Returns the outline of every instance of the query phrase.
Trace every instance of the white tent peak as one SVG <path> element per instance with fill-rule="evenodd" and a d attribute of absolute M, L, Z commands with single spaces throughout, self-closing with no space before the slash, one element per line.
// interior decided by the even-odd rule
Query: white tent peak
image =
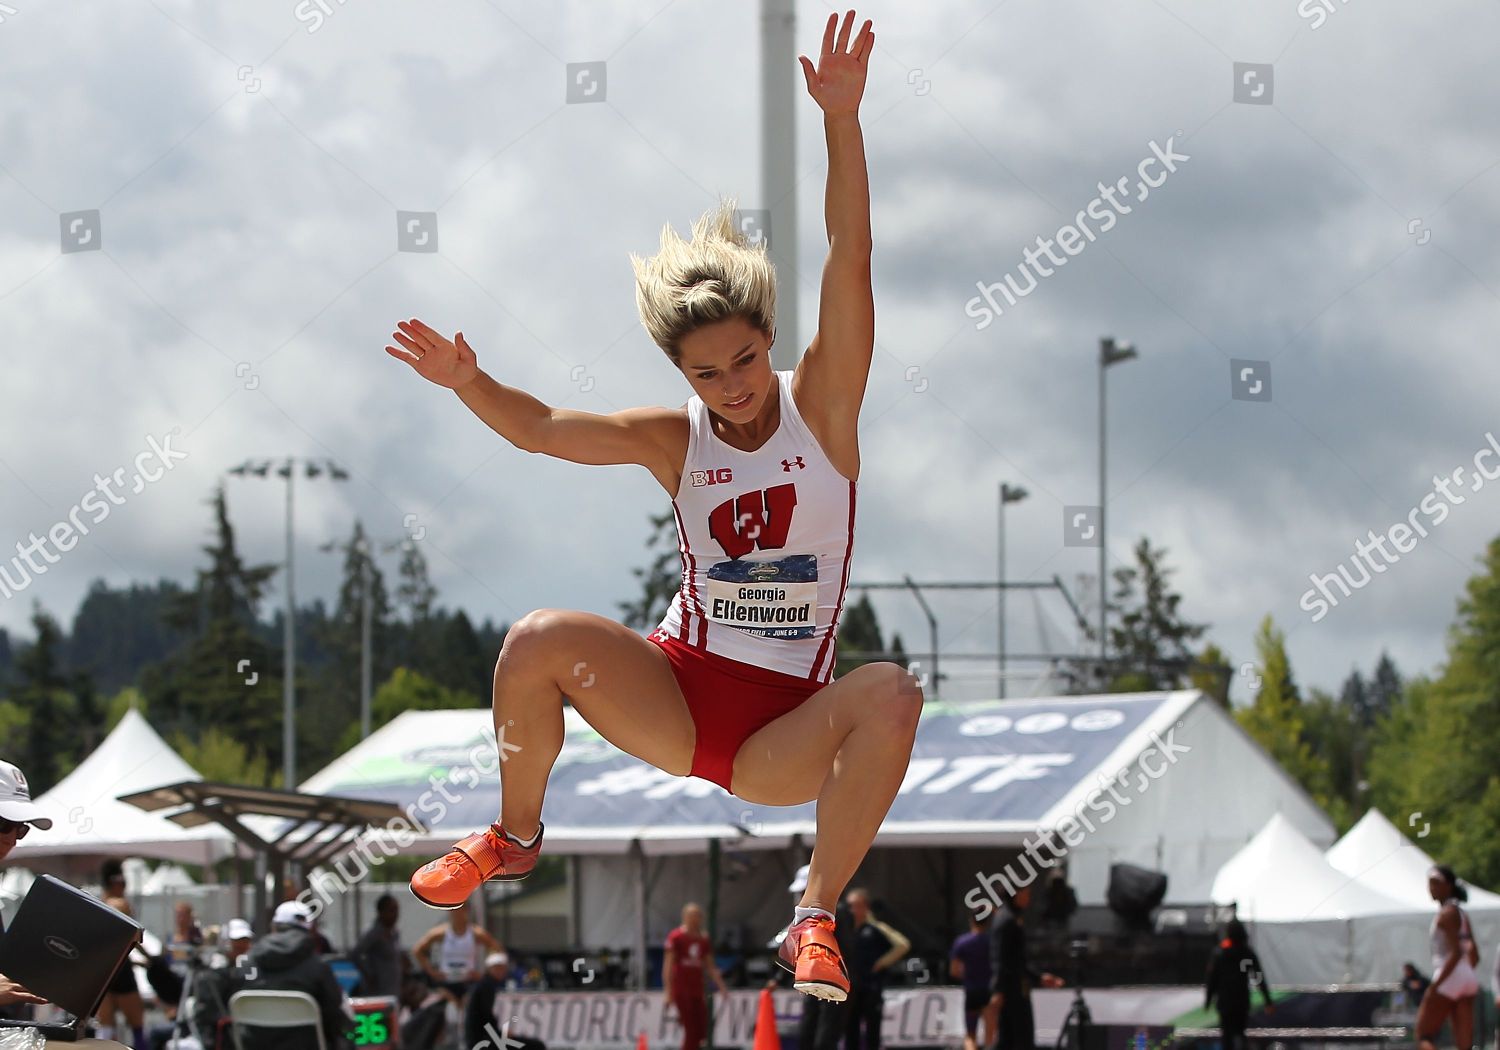
<path fill-rule="evenodd" d="M 1411 906 L 1363 884 L 1333 867 L 1316 845 L 1278 811 L 1254 837 L 1221 868 L 1213 884 L 1212 897 L 1217 904 L 1236 904 L 1238 918 L 1251 922 L 1312 921 L 1411 912 Z"/>
<path fill-rule="evenodd" d="M 1372 807 L 1325 855 L 1328 863 L 1345 875 L 1411 906 L 1428 909 L 1437 908 L 1427 891 L 1427 873 L 1436 861 L 1376 808 Z M 1470 885 L 1467 909 L 1500 909 L 1500 895 Z M 1420 827 L 1422 823 L 1419 816 L 1410 822 L 1412 827 Z"/>
<path fill-rule="evenodd" d="M 230 837 L 214 824 L 187 830 L 161 816 L 120 801 L 118 797 L 164 785 L 203 778 L 164 741 L 140 712 L 132 708 L 86 759 L 54 787 L 34 801 L 55 820 L 52 830 L 29 835 L 11 854 L 12 861 L 24 863 L 27 858 L 74 854 L 151 856 L 198 863 L 219 859 L 230 851 Z"/>

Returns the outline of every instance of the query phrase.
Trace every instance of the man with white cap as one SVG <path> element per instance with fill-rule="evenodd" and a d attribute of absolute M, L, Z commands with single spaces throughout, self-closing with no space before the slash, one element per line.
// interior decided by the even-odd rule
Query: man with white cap
<path fill-rule="evenodd" d="M 501 991 L 514 992 L 518 983 L 512 978 L 509 957 L 505 951 L 491 951 L 484 960 L 485 970 L 470 992 L 464 1014 L 464 1047 L 482 1050 L 545 1050 L 545 1045 L 541 1041 L 517 1034 L 508 1028 L 509 1015 L 502 1017 L 496 1007 Z"/>
<path fill-rule="evenodd" d="M 344 1050 L 347 1046 L 346 1037 L 354 1022 L 352 1016 L 345 1012 L 343 994 L 328 963 L 317 954 L 311 933 L 312 915 L 307 905 L 291 899 L 278 905 L 272 917 L 271 931 L 250 949 L 235 972 L 234 990 L 265 990 L 302 992 L 311 995 L 319 1006 L 325 1044 L 328 1050 Z M 272 1029 L 245 1026 L 242 1033 L 242 1050 L 314 1050 L 317 1046 L 316 1035 L 305 1027 Z"/>
<path fill-rule="evenodd" d="M 8 762 L 0 761 L 0 861 L 4 860 L 20 839 L 25 837 L 33 827 L 42 830 L 50 830 L 53 822 L 32 800 L 27 782 L 20 769 Z M 29 992 L 22 986 L 0 974 L 0 1008 L 17 1003 L 41 1004 L 46 1001 Z M 0 934 L 4 929 L 3 916 L 0 916 Z"/>

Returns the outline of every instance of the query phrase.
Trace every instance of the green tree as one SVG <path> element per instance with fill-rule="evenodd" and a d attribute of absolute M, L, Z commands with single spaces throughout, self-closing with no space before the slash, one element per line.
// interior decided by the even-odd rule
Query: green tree
<path fill-rule="evenodd" d="M 1182 596 L 1170 588 L 1170 578 L 1176 572 L 1166 565 L 1166 549 L 1153 547 L 1144 535 L 1133 548 L 1135 564 L 1114 570 L 1115 591 L 1107 606 L 1108 664 L 1101 679 L 1099 662 L 1096 656 L 1076 657 L 1063 661 L 1063 673 L 1070 691 L 1134 692 L 1173 689 L 1189 684 L 1199 661 L 1190 646 L 1207 631 L 1207 625 L 1186 621 L 1180 610 Z M 1098 642 L 1098 629 L 1089 620 L 1084 633 L 1095 646 Z"/>
<path fill-rule="evenodd" d="M 181 733 L 175 734 L 171 742 L 175 751 L 206 780 L 249 786 L 282 787 L 282 771 L 269 769 L 266 753 L 262 750 L 252 753 L 243 742 L 217 727 L 210 727 L 194 740 Z"/>
<path fill-rule="evenodd" d="M 1227 711 L 1231 709 L 1229 692 L 1233 674 L 1233 669 L 1226 655 L 1214 643 L 1208 643 L 1191 666 L 1188 676 L 1192 687 L 1211 697 Z"/>
<path fill-rule="evenodd" d="M 404 711 L 413 710 L 437 710 L 471 708 L 475 706 L 473 695 L 467 692 L 448 688 L 420 673 L 401 666 L 372 695 L 372 731 L 386 724 Z M 359 742 L 358 725 L 351 725 L 339 742 L 338 752 L 343 753 Z"/>
<path fill-rule="evenodd" d="M 20 653 L 16 661 L 19 680 L 12 699 L 25 717 L 24 744 L 16 762 L 27 775 L 34 797 L 50 789 L 72 768 L 76 761 L 77 727 L 74 720 L 77 705 L 67 689 L 69 682 L 60 665 L 63 636 L 58 623 L 36 603 L 33 608 L 32 621 L 37 640 Z"/>
<path fill-rule="evenodd" d="M 344 545 L 343 575 L 335 611 L 315 629 L 323 650 L 323 661 L 317 677 L 318 687 L 300 703 L 298 713 L 299 765 L 304 761 L 309 770 L 318 769 L 337 756 L 336 745 L 350 725 L 359 722 L 365 590 L 368 582 L 370 605 L 370 651 L 372 688 L 389 675 L 395 666 L 392 642 L 391 605 L 380 570 L 373 556 L 373 544 L 358 520 L 349 539 Z"/>
<path fill-rule="evenodd" d="M 866 591 L 857 602 L 847 605 L 841 617 L 837 637 L 838 647 L 849 652 L 863 651 L 881 653 L 886 651 L 876 613 Z M 884 659 L 885 657 L 857 657 L 838 655 L 833 677 L 840 678 L 859 665 Z M 929 688 L 927 698 L 931 699 L 936 691 Z"/>
<path fill-rule="evenodd" d="M 1256 636 L 1258 691 L 1252 703 L 1236 710 L 1235 714 L 1243 728 L 1269 753 L 1272 758 L 1325 808 L 1333 801 L 1328 763 L 1316 752 L 1308 739 L 1307 718 L 1285 649 L 1285 634 L 1276 628 L 1268 614 L 1263 620 Z"/>
<path fill-rule="evenodd" d="M 651 531 L 644 545 L 648 551 L 656 550 L 647 567 L 631 569 L 641 586 L 640 596 L 634 601 L 617 602 L 623 624 L 637 630 L 653 628 L 660 622 L 681 584 L 681 561 L 676 542 L 675 514 L 672 510 L 649 516 Z"/>
<path fill-rule="evenodd" d="M 1482 571 L 1469 579 L 1457 605 L 1457 619 L 1449 630 L 1445 663 L 1432 679 L 1422 675 L 1408 682 L 1386 714 L 1378 718 L 1375 743 L 1368 768 L 1374 802 L 1401 827 L 1418 818 L 1431 828 L 1422 848 L 1453 867 L 1466 879 L 1481 884 L 1500 882 L 1500 766 L 1495 757 L 1495 741 L 1500 739 L 1500 539 L 1492 539 L 1481 558 Z M 1380 668 L 1376 673 L 1377 687 L 1384 690 L 1396 674 L 1391 667 L 1382 686 Z"/>
<path fill-rule="evenodd" d="M 247 566 L 239 556 L 221 485 L 209 501 L 215 514 L 214 542 L 202 548 L 209 558 L 209 568 L 198 571 L 196 587 L 169 606 L 168 623 L 190 634 L 191 640 L 168 659 L 143 671 L 140 685 L 164 734 L 182 733 L 193 739 L 213 725 L 243 743 L 251 755 L 264 754 L 279 767 L 282 757 L 281 737 L 282 709 L 279 666 L 268 646 L 259 637 L 256 608 L 277 565 Z"/>

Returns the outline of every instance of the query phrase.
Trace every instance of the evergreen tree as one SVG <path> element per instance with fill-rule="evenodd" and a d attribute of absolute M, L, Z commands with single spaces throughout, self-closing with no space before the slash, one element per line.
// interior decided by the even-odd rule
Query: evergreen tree
<path fill-rule="evenodd" d="M 869 598 L 868 592 L 864 592 L 858 601 L 846 606 L 840 620 L 837 638 L 838 648 L 850 652 L 871 652 L 879 654 L 885 652 L 877 616 Z M 842 677 L 854 668 L 866 663 L 881 660 L 883 656 L 865 657 L 846 656 L 841 653 L 838 657 L 834 671 L 834 678 Z M 936 690 L 929 685 L 925 698 L 932 699 L 936 694 Z"/>
<path fill-rule="evenodd" d="M 336 609 L 325 621 L 311 624 L 307 633 L 317 636 L 322 651 L 316 689 L 298 706 L 299 766 L 305 760 L 308 770 L 316 769 L 337 757 L 336 744 L 350 724 L 358 725 L 360 716 L 360 694 L 363 653 L 363 625 L 366 579 L 369 587 L 371 688 L 388 676 L 395 666 L 392 648 L 391 609 L 382 574 L 373 556 L 373 544 L 358 520 L 349 541 L 341 546 L 344 553 L 343 574 Z M 308 743 L 304 751 L 302 740 L 305 735 Z"/>
<path fill-rule="evenodd" d="M 1357 723 L 1364 726 L 1372 724 L 1377 713 L 1371 703 L 1371 697 L 1362 674 L 1356 668 L 1345 680 L 1340 688 L 1339 701 L 1349 709 Z"/>
<path fill-rule="evenodd" d="M 170 606 L 184 602 L 182 586 L 165 578 L 154 584 L 131 583 L 127 589 L 112 589 L 103 579 L 95 579 L 73 618 L 64 648 L 66 665 L 71 669 L 90 673 L 100 691 L 114 692 L 134 682 L 143 667 L 162 660 L 188 639 L 189 633 L 169 626 L 163 616 Z"/>
<path fill-rule="evenodd" d="M 272 651 L 259 637 L 256 608 L 268 581 L 278 568 L 274 565 L 249 566 L 240 560 L 221 485 L 210 501 L 215 513 L 215 541 L 203 548 L 209 559 L 209 569 L 198 570 L 196 587 L 168 606 L 169 625 L 191 633 L 191 640 L 168 659 L 143 671 L 141 686 L 164 734 L 182 732 L 195 739 L 210 726 L 217 726 L 247 746 L 252 755 L 263 754 L 279 768 L 282 757 L 281 737 L 282 707 L 279 668 Z"/>
<path fill-rule="evenodd" d="M 1322 690 L 1312 689 L 1309 700 L 1302 705 L 1303 736 L 1318 761 L 1317 773 L 1304 785 L 1328 814 L 1340 834 L 1348 829 L 1357 815 L 1363 812 L 1359 770 L 1361 758 L 1362 730 L 1357 720 L 1356 709 Z"/>
<path fill-rule="evenodd" d="M 20 682 L 13 699 L 26 719 L 23 752 L 14 760 L 27 775 L 34 797 L 50 789 L 76 763 L 77 732 L 74 724 L 75 704 L 67 692 L 68 681 L 60 665 L 63 637 L 57 622 L 36 603 L 33 608 L 32 625 L 36 635 L 35 643 L 23 650 L 16 661 Z"/>
<path fill-rule="evenodd" d="M 1383 651 L 1377 665 L 1369 687 L 1370 722 L 1387 713 L 1399 698 L 1402 691 L 1402 681 L 1397 669 L 1387 653 Z"/>
<path fill-rule="evenodd" d="M 1210 642 L 1192 665 L 1188 675 L 1191 686 L 1211 697 L 1227 711 L 1231 708 L 1229 692 L 1233 674 L 1233 669 L 1226 655 L 1214 644 Z"/>
<path fill-rule="evenodd" d="M 1102 689 L 1107 692 L 1151 691 L 1178 688 L 1190 682 L 1198 661 L 1190 646 L 1206 632 L 1207 625 L 1187 621 L 1180 612 L 1181 596 L 1170 588 L 1169 578 L 1175 571 L 1165 566 L 1166 550 L 1152 546 L 1144 535 L 1133 548 L 1136 564 L 1114 570 L 1115 591 L 1106 608 L 1109 656 Z M 1101 689 L 1098 656 L 1090 655 L 1066 659 L 1063 672 L 1070 692 Z M 1087 616 L 1085 632 L 1089 642 L 1096 646 L 1099 638 L 1094 615 Z"/>
<path fill-rule="evenodd" d="M 13 677 L 14 669 L 14 655 L 11 640 L 6 629 L 0 627 L 0 692 L 4 691 Z"/>
<path fill-rule="evenodd" d="M 647 568 L 632 568 L 632 573 L 641 583 L 641 594 L 638 600 L 617 603 L 623 624 L 637 630 L 654 628 L 664 615 L 681 585 L 681 557 L 676 544 L 675 515 L 672 510 L 649 516 L 651 531 L 645 544 L 648 551 L 661 547 L 652 557 Z"/>

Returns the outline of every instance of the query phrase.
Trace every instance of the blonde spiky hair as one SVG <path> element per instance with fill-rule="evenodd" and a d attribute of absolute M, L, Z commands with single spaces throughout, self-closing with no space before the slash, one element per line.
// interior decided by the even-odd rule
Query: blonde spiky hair
<path fill-rule="evenodd" d="M 669 224 L 663 226 L 658 254 L 646 260 L 631 252 L 630 258 L 636 277 L 636 299 L 641 321 L 651 339 L 680 367 L 680 341 L 696 327 L 738 317 L 770 335 L 775 329 L 775 268 L 768 257 L 766 239 L 752 246 L 735 222 L 736 198 L 727 198 L 692 223 L 692 241 L 684 241 Z"/>

